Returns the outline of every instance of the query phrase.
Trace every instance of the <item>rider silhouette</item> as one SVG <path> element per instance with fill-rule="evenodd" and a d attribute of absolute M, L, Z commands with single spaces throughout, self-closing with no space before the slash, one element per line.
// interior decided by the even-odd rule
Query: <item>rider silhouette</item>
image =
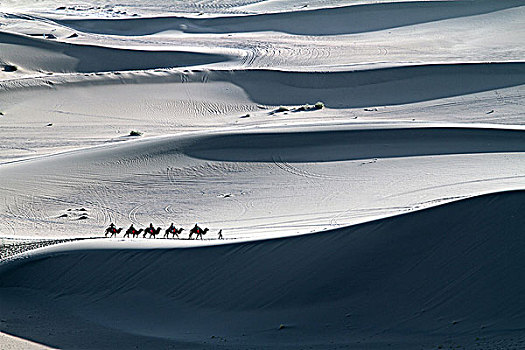
<path fill-rule="evenodd" d="M 105 236 L 107 237 L 108 233 L 112 233 L 112 234 L 116 233 L 116 228 L 114 224 L 112 223 L 111 222 L 108 228 L 107 228 L 105 232 Z"/>
<path fill-rule="evenodd" d="M 130 234 L 135 235 L 136 231 L 136 230 L 133 225 L 132 223 L 131 225 L 127 230 L 125 235 L 123 236 L 125 237 L 129 237 Z"/>
<path fill-rule="evenodd" d="M 190 239 L 191 239 L 193 234 L 196 233 L 194 234 L 199 234 L 201 231 L 200 227 L 199 227 L 196 222 L 195 226 L 190 230 L 189 240 Z"/>

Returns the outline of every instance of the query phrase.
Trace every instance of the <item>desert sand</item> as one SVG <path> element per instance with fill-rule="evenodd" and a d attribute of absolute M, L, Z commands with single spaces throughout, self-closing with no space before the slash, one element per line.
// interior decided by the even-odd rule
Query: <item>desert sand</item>
<path fill-rule="evenodd" d="M 516 0 L 397 1 L 283 0 L 133 1 L 5 1 L 0 2 L 0 339 L 1 348 L 130 349 L 192 348 L 255 349 L 449 349 L 520 349 L 525 347 L 524 259 L 525 243 L 525 61 L 525 4 Z M 178 239 L 158 239 L 104 237 L 104 230 L 112 221 L 119 227 L 168 227 L 172 222 L 186 229 Z M 188 239 L 188 230 L 196 223 L 210 230 L 202 240 Z"/>

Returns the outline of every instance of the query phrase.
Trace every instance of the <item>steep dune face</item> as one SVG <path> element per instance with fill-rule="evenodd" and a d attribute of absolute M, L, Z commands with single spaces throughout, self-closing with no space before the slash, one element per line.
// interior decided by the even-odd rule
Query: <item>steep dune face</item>
<path fill-rule="evenodd" d="M 356 71 L 330 72 L 299 72 L 264 70 L 251 70 L 227 72 L 212 72 L 211 79 L 216 76 L 220 79 L 230 80 L 235 84 L 243 88 L 254 101 L 265 104 L 301 104 L 305 101 L 323 100 L 329 107 L 348 108 L 406 104 L 468 94 L 525 84 L 525 64 L 521 62 L 503 63 L 443 64 L 414 66 Z"/>
<path fill-rule="evenodd" d="M 525 152 L 525 133 L 520 130 L 499 130 L 464 128 L 396 128 L 392 129 L 362 130 L 337 130 L 313 132 L 253 133 L 218 135 L 205 135 L 182 147 L 184 153 L 193 157 L 218 161 L 257 162 L 274 162 L 277 158 L 282 161 L 291 162 L 319 162 L 342 161 L 377 158 L 390 158 L 441 155 L 510 152 Z"/>
<path fill-rule="evenodd" d="M 311 235 L 206 247 L 158 249 L 137 249 L 122 243 L 123 250 L 98 245 L 84 246 L 66 245 L 35 253 L 27 259 L 2 266 L 0 292 L 11 299 L 14 293 L 38 293 L 66 312 L 122 332 L 201 344 L 214 334 L 224 336 L 232 347 L 260 344 L 286 344 L 293 341 L 295 347 L 317 344 L 353 344 L 365 337 L 367 345 L 373 348 L 395 338 L 403 344 L 428 346 L 452 336 L 463 346 L 473 345 L 476 337 L 489 337 L 493 332 L 509 335 L 525 321 L 525 305 L 521 297 L 525 291 L 522 263 L 525 246 L 524 226 L 525 192 L 519 191 L 480 196 L 413 213 Z M 12 321 L 9 315 L 10 332 L 23 334 L 31 324 Z M 63 326 L 57 318 L 55 327 Z M 48 343 L 45 338 L 37 340 Z"/>

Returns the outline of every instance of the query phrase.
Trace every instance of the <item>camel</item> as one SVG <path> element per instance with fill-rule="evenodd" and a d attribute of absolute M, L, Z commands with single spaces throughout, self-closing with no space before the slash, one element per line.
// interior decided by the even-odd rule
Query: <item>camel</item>
<path fill-rule="evenodd" d="M 146 236 L 149 232 L 150 236 L 152 231 L 153 232 L 154 229 L 152 225 L 150 223 L 150 226 L 144 229 L 143 239 L 144 238 L 146 238 Z"/>
<path fill-rule="evenodd" d="M 123 229 L 121 226 L 120 228 L 111 230 L 110 232 L 112 232 L 110 236 L 110 238 L 115 236 L 115 238 L 117 234 L 118 235 Z"/>
<path fill-rule="evenodd" d="M 189 239 L 192 239 L 192 235 L 195 234 L 196 234 L 201 231 L 203 230 L 196 224 L 195 225 L 190 231 L 189 234 Z"/>
<path fill-rule="evenodd" d="M 114 233 L 112 232 L 116 230 L 117 229 L 113 226 L 114 227 L 109 226 L 111 227 L 106 228 L 105 232 L 105 236 L 106 238 L 109 233 Z"/>
<path fill-rule="evenodd" d="M 133 238 L 135 238 L 139 236 L 139 235 L 144 229 L 143 230 L 142 228 L 137 231 L 138 230 L 127 230 L 123 237 L 129 237 L 130 235 L 131 234 Z"/>
<path fill-rule="evenodd" d="M 203 239 L 202 236 L 206 234 L 209 230 L 208 228 L 203 229 L 205 230 L 200 230 L 197 232 L 196 233 L 196 239 L 201 238 L 201 240 Z"/>
<path fill-rule="evenodd" d="M 156 228 L 158 229 L 153 229 L 153 230 L 149 228 L 145 231 L 145 233 L 143 237 L 145 238 L 146 233 L 148 233 L 150 234 L 149 239 L 150 237 L 151 239 L 152 235 L 155 240 L 157 234 L 158 235 L 160 233 L 161 229 L 161 227 Z"/>
<path fill-rule="evenodd" d="M 175 228 L 172 222 L 172 224 L 169 228 L 165 230 L 165 234 L 164 234 L 163 238 L 169 238 L 169 234 L 172 233 Z"/>
<path fill-rule="evenodd" d="M 145 230 L 142 228 L 140 229 L 137 231 L 136 231 L 132 234 L 133 238 L 138 238 L 141 232 Z"/>
<path fill-rule="evenodd" d="M 170 226 L 169 228 L 165 230 L 164 238 L 169 238 L 169 234 L 172 233 L 172 238 L 175 238 L 176 235 L 178 239 L 179 238 L 179 234 L 184 230 L 182 227 L 179 229 L 174 228 L 176 227 Z"/>
<path fill-rule="evenodd" d="M 181 232 L 184 231 L 184 228 L 181 227 L 180 229 L 176 229 L 172 231 L 173 237 L 172 237 L 173 239 L 176 235 L 178 239 L 179 238 L 179 234 L 183 233 Z"/>

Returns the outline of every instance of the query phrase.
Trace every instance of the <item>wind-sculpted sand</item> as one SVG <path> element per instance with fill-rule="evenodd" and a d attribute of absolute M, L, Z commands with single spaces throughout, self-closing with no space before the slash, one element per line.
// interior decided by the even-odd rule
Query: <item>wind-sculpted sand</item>
<path fill-rule="evenodd" d="M 523 235 L 525 203 L 524 61 L 525 7 L 522 1 L 362 1 L 314 0 L 304 3 L 287 0 L 125 1 L 6 1 L 1 5 L 0 24 L 0 348 L 126 349 L 130 348 L 319 349 L 353 348 L 360 349 L 519 349 L 524 347 Z M 162 232 L 154 239 L 122 237 L 129 225 L 141 230 L 151 224 Z M 202 240 L 188 239 L 194 223 L 209 229 Z M 162 239 L 169 224 L 185 228 L 179 238 Z M 103 233 L 111 222 L 124 229 L 108 239 Z"/>
<path fill-rule="evenodd" d="M 517 234 L 525 222 L 522 213 L 525 208 L 524 192 L 519 191 L 480 196 L 400 216 L 304 236 L 218 245 L 171 244 L 153 249 L 146 243 L 87 241 L 43 249 L 25 259 L 3 266 L 1 286 L 2 309 L 8 311 L 6 332 L 15 335 L 32 334 L 33 340 L 62 348 L 76 347 L 85 340 L 85 332 L 89 329 L 93 338 L 111 335 L 114 343 L 131 344 L 137 342 L 152 346 L 245 348 L 250 347 L 325 347 L 352 346 L 376 348 L 388 347 L 401 348 L 451 346 L 492 348 L 496 347 L 519 348 L 525 340 L 521 332 L 517 331 L 525 316 L 521 298 L 524 288 L 521 263 L 525 240 Z M 34 321 L 17 321 L 23 311 L 12 306 L 26 299 L 36 297 L 44 305 L 53 305 L 52 314 L 38 315 Z M 48 322 L 54 334 L 48 335 L 39 330 L 32 332 L 33 322 Z M 485 331 L 496 335 L 491 337 L 481 336 Z M 101 340 L 95 340 L 94 346 L 104 346 Z M 70 323 L 71 318 L 81 322 Z"/>

